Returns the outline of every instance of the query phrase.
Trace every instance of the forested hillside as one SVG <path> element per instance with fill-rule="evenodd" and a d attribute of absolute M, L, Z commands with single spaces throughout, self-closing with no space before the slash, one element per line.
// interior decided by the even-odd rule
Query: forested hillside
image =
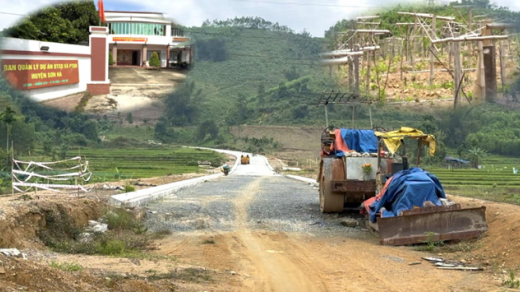
<path fill-rule="evenodd" d="M 7 138 L 15 145 L 15 154 L 20 155 L 35 154 L 36 149 L 56 159 L 66 157 L 68 149 L 74 146 L 100 146 L 99 134 L 111 128 L 114 124 L 105 119 L 96 120 L 79 112 L 68 113 L 41 105 L 28 99 L 25 95 L 12 89 L 3 78 L 0 78 L 0 87 L 0 136 L 0 172 L 10 168 L 10 163 L 5 166 L 7 151 Z"/>
<path fill-rule="evenodd" d="M 306 33 L 295 33 L 288 28 L 257 18 L 237 18 L 224 21 L 205 22 L 202 27 L 186 29 L 196 42 L 196 62 L 184 87 L 167 98 L 167 108 L 158 128 L 157 138 L 167 141 L 174 136 L 181 137 L 179 133 L 173 135 L 173 127 L 203 125 L 213 125 L 213 134 L 200 130 L 199 139 L 206 141 L 224 135 L 226 126 L 246 124 L 275 125 L 307 125 L 324 126 L 324 109 L 315 105 L 322 91 L 334 89 L 342 89 L 325 68 L 317 65 L 317 54 L 332 42 L 332 32 L 347 29 L 349 20 L 341 20 L 328 31 L 326 39 L 312 38 Z M 467 150 L 472 147 L 480 147 L 494 153 L 519 155 L 520 135 L 516 129 L 520 115 L 517 111 L 494 105 L 487 104 L 476 107 L 463 108 L 455 113 L 451 110 L 438 109 L 432 104 L 429 111 L 419 111 L 404 107 L 386 106 L 383 101 L 372 109 L 373 126 L 390 129 L 405 126 L 418 127 L 437 134 L 440 141 L 453 149 L 464 146 Z M 510 11 L 506 8 L 494 7 L 487 1 L 466 1 L 462 4 L 478 4 L 473 13 L 486 13 L 502 21 L 514 20 L 518 13 Z M 397 15 L 397 11 L 419 11 L 417 7 L 398 7 L 380 12 L 383 27 L 400 34 L 394 23 L 411 21 L 407 16 Z M 329 108 L 329 117 L 331 124 L 344 127 L 351 126 L 352 108 L 345 106 L 331 106 Z M 467 17 L 467 11 L 463 9 L 456 10 L 450 5 L 431 7 L 421 7 L 421 12 L 458 17 Z M 368 107 L 356 107 L 355 127 L 370 127 Z M 510 91 L 514 94 L 515 88 L 513 84 Z M 224 143 L 222 137 L 216 145 Z"/>
<path fill-rule="evenodd" d="M 316 93 L 333 84 L 323 73 L 317 62 L 323 40 L 310 37 L 308 33 L 295 33 L 286 27 L 271 23 L 259 18 L 242 18 L 224 21 L 205 22 L 202 27 L 187 29 L 196 42 L 195 66 L 188 76 L 186 88 L 171 95 L 168 99 L 170 107 L 165 114 L 172 120 L 172 125 L 183 125 L 184 121 L 179 121 L 179 114 L 185 113 L 185 120 L 202 121 L 210 117 L 221 125 L 234 125 L 244 123 L 260 123 L 274 111 L 287 110 L 303 105 L 308 105 L 310 101 L 317 98 Z M 190 95 L 189 103 L 196 111 L 184 111 L 179 108 L 186 106 L 184 98 L 186 93 Z M 276 90 L 277 96 L 272 95 Z"/>
<path fill-rule="evenodd" d="M 246 17 L 219 21 L 207 21 L 200 27 L 186 28 L 187 33 L 194 39 L 196 49 L 194 66 L 189 74 L 186 82 L 180 89 L 166 97 L 164 115 L 155 126 L 155 139 L 182 144 L 232 145 L 238 142 L 228 133 L 228 127 L 235 125 L 297 125 L 325 126 L 324 107 L 317 107 L 317 100 L 324 90 L 343 89 L 329 73 L 328 69 L 318 65 L 318 55 L 330 41 L 330 31 L 344 29 L 349 20 L 340 20 L 329 32 L 326 39 L 315 38 L 304 32 L 297 33 L 285 26 L 259 18 Z M 440 144 L 445 143 L 450 149 L 480 147 L 494 153 L 512 155 L 520 154 L 519 112 L 511 108 L 488 104 L 463 108 L 458 111 L 436 109 L 433 103 L 426 112 L 407 107 L 389 106 L 382 102 L 372 106 L 372 127 L 390 129 L 406 126 L 418 127 L 427 132 L 436 133 Z M 15 111 L 17 119 L 12 124 L 12 138 L 17 146 L 15 150 L 27 153 L 39 148 L 55 156 L 64 156 L 70 147 L 79 146 L 102 147 L 98 137 L 120 126 L 115 122 L 101 117 L 90 119 L 81 113 L 81 108 L 72 114 L 50 109 L 29 101 L 19 93 L 13 90 L 2 80 L 0 90 L 2 98 L 1 111 L 8 105 Z M 329 105 L 329 121 L 332 126 L 370 128 L 369 112 L 367 106 L 360 106 L 355 108 L 355 124 L 352 124 L 353 111 L 351 107 Z M 407 20 L 396 16 L 396 11 L 407 8 L 398 7 L 380 14 L 388 23 Z M 268 147 L 277 147 L 276 141 L 247 141 Z M 451 15 L 450 7 L 435 7 L 437 13 Z M 6 137 L 0 134 L 0 145 L 5 153 Z M 486 11 L 506 11 L 505 15 L 516 15 L 506 10 L 488 7 Z M 0 123 L 0 133 L 7 132 L 8 123 Z M 439 151 L 438 157 L 442 157 L 444 151 Z"/>

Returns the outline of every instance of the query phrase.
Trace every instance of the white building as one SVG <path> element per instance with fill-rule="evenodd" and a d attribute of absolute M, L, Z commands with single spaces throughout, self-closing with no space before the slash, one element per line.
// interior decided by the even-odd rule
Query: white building
<path fill-rule="evenodd" d="M 192 52 L 191 47 L 188 43 L 190 39 L 184 36 L 184 32 L 178 28 L 172 20 L 165 17 L 162 13 L 148 12 L 105 11 L 106 22 L 109 29 L 109 48 L 112 52 L 114 63 L 118 66 L 145 66 L 150 59 L 153 52 L 157 52 L 161 62 L 161 67 L 169 67 L 175 64 L 186 63 L 191 64 Z"/>

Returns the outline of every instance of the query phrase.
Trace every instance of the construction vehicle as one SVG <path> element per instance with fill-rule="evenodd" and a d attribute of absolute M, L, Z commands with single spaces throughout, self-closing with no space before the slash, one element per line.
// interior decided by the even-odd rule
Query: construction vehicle
<path fill-rule="evenodd" d="M 356 95 L 350 97 L 358 100 L 341 100 L 345 95 L 330 93 L 327 98 L 325 92 L 319 103 L 325 105 L 327 127 L 321 135 L 321 145 L 322 155 L 318 177 L 320 209 L 322 213 L 344 212 L 345 208 L 357 210 L 366 215 L 367 227 L 378 236 L 382 245 L 403 245 L 437 241 L 464 240 L 478 237 L 488 229 L 485 217 L 485 207 L 466 208 L 442 198 L 439 194 L 446 196 L 438 179 L 421 181 L 416 185 L 436 190 L 430 198 L 434 198 L 435 204 L 428 200 L 416 202 L 407 209 L 400 209 L 398 213 L 390 215 L 387 209 L 394 206 L 382 200 L 388 197 L 388 185 L 394 186 L 392 190 L 400 189 L 400 193 L 395 192 L 397 199 L 404 193 L 419 201 L 423 193 L 415 191 L 413 183 L 398 179 L 415 171 L 429 178 L 430 174 L 419 168 L 410 168 L 406 151 L 405 140 L 417 140 L 417 166 L 420 167 L 423 146 L 428 146 L 432 156 L 435 151 L 435 137 L 415 129 L 404 127 L 396 131 L 384 131 L 329 128 L 327 105 L 333 103 L 358 105 L 360 102 Z"/>
<path fill-rule="evenodd" d="M 241 164 L 245 165 L 250 164 L 250 159 L 249 155 L 243 156 L 245 155 L 241 155 Z"/>
<path fill-rule="evenodd" d="M 377 142 L 377 152 L 360 154 L 354 151 L 338 155 L 340 146 L 334 144 L 343 141 L 335 135 L 341 135 L 337 128 L 333 131 L 325 130 L 322 136 L 322 156 L 318 178 L 319 186 L 320 209 L 323 213 L 342 212 L 347 208 L 361 210 L 369 207 L 362 205 L 375 201 L 377 195 L 383 196 L 384 186 L 396 173 L 409 169 L 409 165 L 404 140 L 406 138 L 418 140 L 417 155 L 417 165 L 420 165 L 421 152 L 424 145 L 430 145 L 430 155 L 434 152 L 435 142 L 434 137 L 410 128 L 403 128 L 398 131 L 394 131 L 389 133 L 373 131 Z M 380 243 L 386 245 L 402 245 L 432 241 L 463 240 L 477 237 L 488 229 L 485 217 L 485 207 L 469 208 L 463 208 L 458 204 L 449 202 L 440 206 L 430 205 L 416 206 L 412 209 L 400 212 L 399 216 L 389 217 L 377 217 L 376 222 L 372 222 L 367 218 L 367 227 L 380 237 Z M 399 162 L 388 153 L 394 153 L 402 146 L 402 155 Z"/>

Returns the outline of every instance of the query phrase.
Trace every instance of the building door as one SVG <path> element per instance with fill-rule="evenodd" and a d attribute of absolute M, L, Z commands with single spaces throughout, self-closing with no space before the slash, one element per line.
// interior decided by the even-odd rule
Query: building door
<path fill-rule="evenodd" d="M 139 51 L 132 51 L 132 65 L 137 66 L 139 66 L 140 65 L 139 60 Z"/>
<path fill-rule="evenodd" d="M 118 50 L 117 55 L 117 64 L 120 65 L 132 65 L 132 51 L 128 50 Z"/>

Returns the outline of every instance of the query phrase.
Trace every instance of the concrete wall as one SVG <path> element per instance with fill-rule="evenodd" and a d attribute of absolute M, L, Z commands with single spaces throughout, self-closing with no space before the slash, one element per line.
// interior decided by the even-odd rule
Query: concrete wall
<path fill-rule="evenodd" d="M 45 42 L 41 41 L 10 38 L 3 38 L 0 43 L 0 58 L 7 60 L 78 60 L 78 65 L 79 83 L 55 86 L 21 91 L 32 99 L 39 102 L 72 94 L 86 91 L 90 91 L 94 94 L 109 94 L 110 84 L 108 77 L 108 29 L 105 27 L 90 27 L 89 46 Z M 49 47 L 48 51 L 41 51 L 42 46 Z"/>
<path fill-rule="evenodd" d="M 38 102 L 54 98 L 85 91 L 87 90 L 87 85 L 90 81 L 91 71 L 91 65 L 90 46 L 85 46 L 64 44 L 11 38 L 3 38 L 0 44 L 2 51 L 1 59 L 8 59 L 46 60 L 78 60 L 79 76 L 79 83 L 66 85 L 49 87 L 31 90 L 22 91 L 27 94 L 32 99 Z M 40 46 L 49 46 L 48 54 L 40 51 Z"/>

